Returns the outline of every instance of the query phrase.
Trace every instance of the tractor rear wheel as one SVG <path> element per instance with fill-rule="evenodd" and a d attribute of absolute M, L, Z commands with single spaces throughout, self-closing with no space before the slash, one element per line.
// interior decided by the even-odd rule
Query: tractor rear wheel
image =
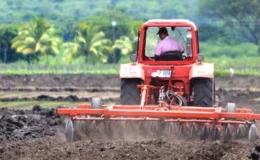
<path fill-rule="evenodd" d="M 203 78 L 199 79 L 195 79 L 193 84 L 194 90 L 194 106 L 207 107 L 213 107 L 214 104 L 215 92 L 214 84 L 213 79 L 207 78 Z"/>
<path fill-rule="evenodd" d="M 120 100 L 120 104 L 125 105 L 136 105 L 140 104 L 140 90 L 141 89 L 137 88 L 137 85 L 141 84 L 141 81 L 138 79 L 121 79 L 121 85 Z"/>

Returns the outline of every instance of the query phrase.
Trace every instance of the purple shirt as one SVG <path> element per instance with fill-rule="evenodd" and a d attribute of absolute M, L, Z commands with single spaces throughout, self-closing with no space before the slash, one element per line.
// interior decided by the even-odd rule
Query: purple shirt
<path fill-rule="evenodd" d="M 176 40 L 168 36 L 166 37 L 158 43 L 158 44 L 155 50 L 155 55 L 160 56 L 162 52 L 163 53 L 169 51 L 179 51 L 183 52 L 184 50 L 180 43 Z"/>

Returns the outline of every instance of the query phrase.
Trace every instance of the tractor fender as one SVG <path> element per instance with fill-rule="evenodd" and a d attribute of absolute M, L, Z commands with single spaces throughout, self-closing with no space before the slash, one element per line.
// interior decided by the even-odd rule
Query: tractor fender
<path fill-rule="evenodd" d="M 189 79 L 196 78 L 214 78 L 214 64 L 210 63 L 196 63 L 192 65 L 189 75 Z"/>
<path fill-rule="evenodd" d="M 139 64 L 133 63 L 131 64 L 121 64 L 120 67 L 120 78 L 137 78 L 144 79 L 144 74 L 142 66 Z"/>

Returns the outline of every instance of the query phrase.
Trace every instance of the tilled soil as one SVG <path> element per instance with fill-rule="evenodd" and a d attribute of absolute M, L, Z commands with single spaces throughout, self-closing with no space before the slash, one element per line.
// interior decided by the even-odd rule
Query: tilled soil
<path fill-rule="evenodd" d="M 254 148 L 254 145 L 241 141 L 232 142 L 208 141 L 189 141 L 175 140 L 169 141 L 168 139 L 162 138 L 155 139 L 144 141 L 115 141 L 111 142 L 98 140 L 94 141 L 79 141 L 69 144 L 59 138 L 53 137 L 45 137 L 47 138 L 34 139 L 27 141 L 20 141 L 16 143 L 2 144 L 0 148 L 0 159 L 42 159 L 46 160 L 51 159 L 92 159 L 101 160 L 105 159 L 110 160 L 119 160 L 123 159 L 136 160 L 152 160 L 156 159 L 165 160 L 179 159 L 181 160 L 185 159 L 194 160 L 231 160 L 245 159 L 250 156 L 251 148 Z"/>
<path fill-rule="evenodd" d="M 35 87 L 52 87 L 59 88 L 80 87 L 80 88 L 88 86 L 104 87 L 109 86 L 120 86 L 120 80 L 118 76 L 119 75 L 90 75 L 92 74 L 86 75 L 79 74 L 61 75 L 46 75 L 41 74 L 37 75 L 0 75 L 1 82 L 0 86 L 7 88 L 19 87 L 30 87 L 28 86 Z"/>
<path fill-rule="evenodd" d="M 55 135 L 57 131 L 57 126 L 61 124 L 61 120 L 57 114 L 56 116 L 55 110 L 45 109 L 43 109 L 39 106 L 35 106 L 33 110 L 26 110 L 28 111 L 20 110 L 10 110 L 5 108 L 1 108 L 0 111 L 0 141 L 3 142 L 7 142 L 23 140 L 28 140 L 34 138 L 40 138 L 46 136 L 55 136 Z"/>
<path fill-rule="evenodd" d="M 0 145 L 0 159 L 41 159 L 45 160 L 54 159 L 92 159 L 101 160 L 106 159 L 110 160 L 133 159 L 137 160 L 150 159 L 174 159 L 205 160 L 230 160 L 245 159 L 251 156 L 256 145 L 260 144 L 260 140 L 254 143 L 250 143 L 246 140 L 228 141 L 202 141 L 194 140 L 188 141 L 176 139 L 170 139 L 163 137 L 145 140 L 113 141 L 109 141 L 101 139 L 92 141 L 86 140 L 78 141 L 71 143 L 66 143 L 64 136 L 60 131 L 61 122 L 59 117 L 53 114 L 52 110 L 41 109 L 40 107 L 35 106 L 33 111 L 25 111 L 1 109 L 0 111 L 1 117 L 1 130 L 0 132 L 3 138 Z"/>
<path fill-rule="evenodd" d="M 92 75 L 90 74 L 86 75 L 78 74 L 62 75 L 64 74 L 56 75 L 52 75 L 40 74 L 38 75 L 0 75 L 1 82 L 0 87 L 5 88 L 12 88 L 19 87 L 23 88 L 32 87 L 39 88 L 43 87 L 62 88 L 79 88 L 94 87 L 92 86 L 105 88 L 106 87 L 120 87 L 120 79 L 118 75 Z M 242 76 L 235 76 L 231 78 L 216 78 L 216 87 L 220 87 L 225 89 L 233 87 L 238 88 L 260 88 L 260 77 L 256 77 L 252 76 L 248 77 Z"/>
<path fill-rule="evenodd" d="M 247 140 L 225 141 L 212 141 L 186 140 L 182 139 L 161 137 L 143 140 L 111 141 L 101 139 L 89 141 L 88 139 L 71 143 L 66 143 L 63 132 L 62 119 L 55 114 L 54 110 L 48 109 L 43 109 L 39 106 L 35 106 L 32 111 L 0 109 L 0 159 L 95 159 L 100 160 L 106 159 L 110 160 L 133 159 L 139 160 L 148 159 L 158 159 L 165 160 L 169 159 L 210 160 L 217 160 L 221 159 L 226 160 L 248 159 L 249 158 L 258 159 L 260 140 L 250 144 Z M 1 82 L 0 88 L 6 92 L 15 91 L 20 88 L 19 92 L 23 93 L 35 91 L 35 89 L 53 92 L 57 92 L 67 90 L 64 88 L 73 88 L 69 91 L 74 95 L 80 90 L 90 91 L 89 87 L 95 94 L 106 93 L 103 88 L 112 87 L 113 93 L 119 95 L 119 91 L 120 81 L 118 77 L 109 75 L 101 76 L 85 75 L 49 75 L 15 76 L 0 76 Z M 250 77 L 236 77 L 232 79 L 218 79 L 216 83 L 218 89 L 217 94 L 220 99 L 219 103 L 224 105 L 228 102 L 235 102 L 240 106 L 250 108 L 259 111 L 260 106 L 257 100 L 260 96 L 260 89 L 259 77 L 254 78 Z M 73 100 L 83 100 L 78 97 Z M 54 95 L 51 99 L 57 100 Z M 112 102 L 118 99 L 111 99 Z"/>

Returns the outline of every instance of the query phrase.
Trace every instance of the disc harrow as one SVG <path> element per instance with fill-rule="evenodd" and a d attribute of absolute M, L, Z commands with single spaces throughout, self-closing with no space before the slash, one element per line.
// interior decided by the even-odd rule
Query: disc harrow
<path fill-rule="evenodd" d="M 251 109 L 239 108 L 238 109 L 234 103 L 229 103 L 224 107 L 206 107 L 184 106 L 178 106 L 161 104 L 157 105 L 114 105 L 110 106 L 102 105 L 101 98 L 97 97 L 94 97 L 91 104 L 82 104 L 75 108 L 57 108 L 56 112 L 60 115 L 65 115 L 68 117 L 65 121 L 65 130 L 66 140 L 69 142 L 84 138 L 94 139 L 92 138 L 123 139 L 132 139 L 156 137 L 160 136 L 175 137 L 184 137 L 188 139 L 199 139 L 204 140 L 208 139 L 213 140 L 234 140 L 240 138 L 247 138 L 252 142 L 258 138 L 258 132 L 256 124 L 256 120 L 260 120 L 260 114 L 253 113 Z"/>

